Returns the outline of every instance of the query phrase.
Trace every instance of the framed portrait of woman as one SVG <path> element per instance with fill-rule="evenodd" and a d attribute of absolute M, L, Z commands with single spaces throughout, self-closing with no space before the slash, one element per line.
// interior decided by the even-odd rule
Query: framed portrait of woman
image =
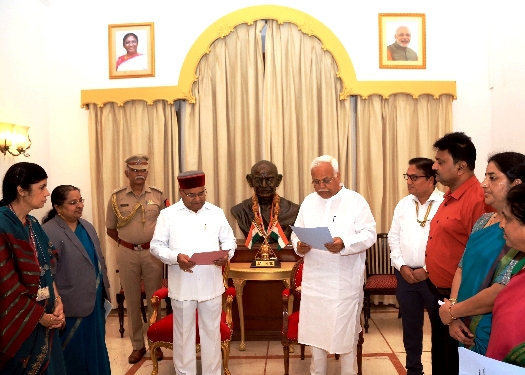
<path fill-rule="evenodd" d="M 154 22 L 148 23 L 114 24 L 108 25 L 109 55 L 109 79 L 151 77 L 155 77 L 154 37 Z"/>
<path fill-rule="evenodd" d="M 393 69 L 426 69 L 426 35 L 425 14 L 410 14 L 406 13 L 398 14 L 387 14 L 379 13 L 379 64 L 380 68 Z"/>

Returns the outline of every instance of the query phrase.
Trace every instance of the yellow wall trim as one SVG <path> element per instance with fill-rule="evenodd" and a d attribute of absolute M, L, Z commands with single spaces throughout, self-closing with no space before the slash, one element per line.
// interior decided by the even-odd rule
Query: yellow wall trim
<path fill-rule="evenodd" d="M 219 19 L 206 29 L 195 42 L 186 57 L 182 65 L 177 86 L 144 87 L 104 89 L 81 90 L 81 106 L 87 108 L 89 103 L 95 103 L 100 107 L 109 102 L 115 102 L 122 106 L 126 101 L 137 100 L 143 100 L 150 104 L 157 100 L 165 100 L 171 103 L 176 100 L 186 100 L 191 103 L 195 103 L 195 98 L 192 94 L 192 85 L 197 80 L 196 69 L 202 57 L 210 52 L 211 46 L 216 39 L 223 38 L 233 32 L 236 26 L 245 23 L 251 25 L 257 20 L 273 19 L 281 24 L 287 22 L 295 24 L 302 32 L 308 35 L 317 37 L 323 45 L 324 49 L 331 53 L 335 60 L 339 69 L 338 74 L 343 84 L 343 90 L 340 94 L 340 100 L 346 99 L 349 95 L 357 95 L 366 99 L 371 95 L 377 94 L 387 98 L 392 94 L 401 93 L 409 94 L 416 98 L 423 94 L 428 94 L 436 98 L 444 94 L 452 95 L 456 99 L 456 81 L 357 81 L 353 65 L 345 48 L 333 32 L 314 17 L 295 9 L 281 6 L 265 5 L 249 7 L 235 11 Z"/>

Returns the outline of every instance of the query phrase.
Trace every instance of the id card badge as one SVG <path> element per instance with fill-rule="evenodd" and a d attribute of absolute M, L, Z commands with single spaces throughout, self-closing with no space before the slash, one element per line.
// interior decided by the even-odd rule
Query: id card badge
<path fill-rule="evenodd" d="M 50 298 L 49 287 L 47 286 L 43 288 L 39 288 L 37 292 L 37 296 L 36 301 L 39 301 Z"/>

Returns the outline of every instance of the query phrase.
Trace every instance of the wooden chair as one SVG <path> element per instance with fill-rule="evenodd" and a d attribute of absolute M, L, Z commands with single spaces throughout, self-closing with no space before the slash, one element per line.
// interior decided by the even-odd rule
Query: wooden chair
<path fill-rule="evenodd" d="M 377 233 L 377 242 L 366 251 L 366 278 L 364 286 L 364 311 L 365 325 L 364 323 L 365 332 L 368 333 L 370 313 L 371 295 L 395 295 L 397 285 L 397 281 L 394 274 L 394 268 L 391 263 L 390 256 L 390 250 L 388 244 L 388 233 Z"/>
<path fill-rule="evenodd" d="M 119 331 L 122 339 L 125 331 L 124 326 L 124 306 L 125 296 L 123 288 L 121 287 L 120 291 L 116 294 L 117 308 L 119 323 Z M 146 314 L 146 310 L 145 306 L 144 301 L 146 297 L 145 289 L 143 281 L 141 281 L 141 311 L 144 323 L 148 322 L 147 321 Z M 168 298 L 165 299 L 167 307 L 167 314 L 171 313 L 171 300 Z M 163 279 L 162 286 L 167 288 L 167 279 Z"/>
<path fill-rule="evenodd" d="M 284 356 L 284 365 L 285 375 L 289 375 L 289 355 L 290 349 L 294 344 L 298 344 L 298 328 L 301 294 L 301 290 L 303 267 L 303 257 L 296 262 L 292 269 L 290 279 L 290 289 L 285 289 L 282 294 L 283 308 L 283 320 L 282 341 Z M 358 341 L 356 354 L 358 367 L 358 375 L 362 375 L 362 347 L 364 340 L 363 333 L 361 329 Z M 301 352 L 300 357 L 302 361 L 305 357 L 305 345 L 300 343 Z M 289 311 L 289 306 L 290 298 L 293 298 L 293 304 L 292 311 Z M 336 354 L 334 358 L 339 359 L 339 354 Z"/>
<path fill-rule="evenodd" d="M 124 290 L 121 285 L 120 291 L 116 295 L 117 308 L 119 323 L 119 331 L 122 339 L 125 331 L 124 326 L 124 307 L 125 295 Z M 147 299 L 144 283 L 141 279 L 141 311 L 144 323 L 147 322 L 145 302 L 143 301 Z M 167 265 L 164 265 L 162 287 L 167 287 Z M 171 303 L 171 299 L 167 297 L 165 299 L 166 305 L 166 309 L 168 315 L 172 312 Z M 115 273 L 119 273 L 118 268 Z"/>
<path fill-rule="evenodd" d="M 150 326 L 147 332 L 148 342 L 153 366 L 152 375 L 157 375 L 158 371 L 157 348 L 162 347 L 173 350 L 173 317 L 172 313 L 168 314 L 163 318 L 157 321 L 160 311 L 160 300 L 168 298 L 169 300 L 167 286 L 160 289 L 154 293 L 152 298 L 153 312 L 150 322 Z M 230 350 L 230 343 L 233 333 L 232 310 L 232 305 L 236 294 L 235 288 L 227 286 L 227 278 L 229 267 L 229 261 L 223 269 L 223 280 L 226 291 L 223 296 L 223 310 L 221 316 L 220 328 L 221 334 L 221 349 L 223 356 L 223 363 L 224 375 L 231 375 L 228 366 L 228 362 Z M 200 352 L 200 341 L 198 321 L 198 316 L 196 326 L 197 332 L 196 353 Z"/>

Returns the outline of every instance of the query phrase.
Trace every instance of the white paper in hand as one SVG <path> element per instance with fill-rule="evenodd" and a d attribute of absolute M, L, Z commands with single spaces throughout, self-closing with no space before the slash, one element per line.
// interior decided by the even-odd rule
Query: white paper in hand
<path fill-rule="evenodd" d="M 309 245 L 313 248 L 328 251 L 324 245 L 324 244 L 334 242 L 333 238 L 328 228 L 329 227 L 303 228 L 294 226 L 290 226 L 299 239 L 300 241 Z"/>

